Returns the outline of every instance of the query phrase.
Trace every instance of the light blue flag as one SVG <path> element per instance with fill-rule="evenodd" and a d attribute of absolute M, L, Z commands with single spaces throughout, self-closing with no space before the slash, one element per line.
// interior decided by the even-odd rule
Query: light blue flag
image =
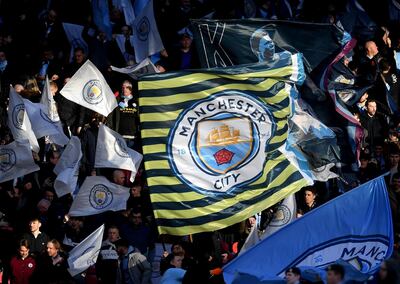
<path fill-rule="evenodd" d="M 112 36 L 112 30 L 109 13 L 108 2 L 109 1 L 99 0 L 92 0 L 92 4 L 93 22 L 94 22 L 98 29 L 106 33 L 108 41 L 109 40 L 111 40 Z"/>
<path fill-rule="evenodd" d="M 372 274 L 377 270 L 384 259 L 391 256 L 393 248 L 393 241 L 392 220 L 387 191 L 383 177 L 381 176 L 362 185 L 334 199 L 298 219 L 262 241 L 231 262 L 223 268 L 226 284 L 232 284 L 237 275 L 244 274 L 253 276 L 261 281 L 283 277 L 287 269 L 294 266 L 301 267 L 308 266 L 323 268 L 339 260 L 345 261 L 364 274 Z"/>

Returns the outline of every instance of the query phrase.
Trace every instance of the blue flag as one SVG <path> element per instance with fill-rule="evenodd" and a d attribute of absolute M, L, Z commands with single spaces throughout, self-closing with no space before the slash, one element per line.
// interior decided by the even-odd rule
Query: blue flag
<path fill-rule="evenodd" d="M 108 3 L 107 1 L 96 0 L 92 0 L 92 5 L 93 21 L 99 30 L 107 34 L 107 39 L 110 40 L 112 39 L 112 28 L 110 20 L 109 12 Z"/>
<path fill-rule="evenodd" d="M 287 269 L 294 266 L 301 267 L 308 266 L 323 268 L 339 260 L 345 261 L 364 274 L 372 274 L 377 270 L 384 259 L 391 256 L 393 248 L 393 234 L 391 214 L 387 192 L 383 177 L 381 176 L 346 193 L 310 212 L 262 241 L 231 262 L 223 268 L 225 283 L 232 284 L 236 276 L 245 274 L 256 277 L 261 281 L 283 277 Z"/>

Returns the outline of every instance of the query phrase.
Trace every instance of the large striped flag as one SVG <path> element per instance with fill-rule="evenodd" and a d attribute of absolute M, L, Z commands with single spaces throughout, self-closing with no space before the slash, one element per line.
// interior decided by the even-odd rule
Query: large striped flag
<path fill-rule="evenodd" d="M 146 76 L 139 83 L 139 95 L 141 130 L 146 173 L 154 211 L 160 233 L 183 235 L 220 229 L 243 220 L 268 207 L 297 191 L 308 183 L 298 170 L 277 149 L 286 142 L 288 127 L 288 118 L 291 114 L 290 95 L 296 95 L 295 83 L 302 83 L 305 76 L 300 55 L 296 54 L 271 63 L 262 63 L 223 69 L 210 69 L 193 72 L 188 71 Z"/>

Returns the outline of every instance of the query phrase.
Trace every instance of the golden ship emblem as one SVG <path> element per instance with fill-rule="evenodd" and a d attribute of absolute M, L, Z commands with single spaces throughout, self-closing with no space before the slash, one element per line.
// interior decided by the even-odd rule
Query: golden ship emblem
<path fill-rule="evenodd" d="M 215 146 L 228 145 L 235 144 L 240 142 L 244 142 L 245 141 L 241 139 L 240 135 L 240 131 L 239 129 L 235 129 L 225 124 L 223 124 L 217 128 L 213 128 L 207 136 L 206 140 L 207 144 L 207 146 Z"/>

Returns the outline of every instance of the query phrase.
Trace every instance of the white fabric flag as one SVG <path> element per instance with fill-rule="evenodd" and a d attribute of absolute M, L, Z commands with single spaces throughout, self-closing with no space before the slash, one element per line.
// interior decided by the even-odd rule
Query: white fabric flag
<path fill-rule="evenodd" d="M 239 255 L 255 245 L 273 233 L 279 230 L 296 219 L 296 204 L 295 195 L 291 194 L 283 200 L 276 210 L 272 219 L 265 230 L 261 235 L 256 225 L 253 226 L 251 231 L 245 242 L 240 250 Z"/>
<path fill-rule="evenodd" d="M 125 40 L 126 40 L 125 36 L 121 34 L 117 34 L 115 38 L 117 44 L 126 62 L 128 62 L 131 60 L 135 61 L 134 55 L 127 53 L 125 47 Z M 132 46 L 132 47 L 134 46 L 133 37 L 134 36 L 130 36 L 130 43 Z"/>
<path fill-rule="evenodd" d="M 28 139 L 23 141 L 15 141 L 9 144 L 0 146 L 0 183 L 17 178 L 30 173 L 40 170 L 39 166 L 34 162 Z"/>
<path fill-rule="evenodd" d="M 80 189 L 71 206 L 69 213 L 70 216 L 88 216 L 97 214 L 108 211 L 117 211 L 126 209 L 126 202 L 129 197 L 129 189 L 125 187 L 112 183 L 102 176 L 88 176 L 85 180 Z"/>
<path fill-rule="evenodd" d="M 138 14 L 133 24 L 134 48 L 135 50 L 136 62 L 140 62 L 147 57 L 152 55 L 164 49 L 164 47 L 160 37 L 154 17 L 153 4 L 153 0 L 150 0 L 140 14 Z"/>
<path fill-rule="evenodd" d="M 40 149 L 38 142 L 34 133 L 32 129 L 31 123 L 27 114 L 23 100 L 21 96 L 15 92 L 14 88 L 10 87 L 9 101 L 8 114 L 8 126 L 10 129 L 15 140 L 21 141 L 24 140 L 29 140 L 30 146 L 34 152 L 38 153 Z"/>
<path fill-rule="evenodd" d="M 60 121 L 56 122 L 52 121 L 48 116 L 45 109 L 44 105 L 37 103 L 33 103 L 26 99 L 22 99 L 26 109 L 26 113 L 27 113 L 32 125 L 32 129 L 37 139 L 45 136 L 49 136 L 51 140 L 56 144 L 64 146 L 68 143 L 69 139 L 64 133 L 62 129 L 61 123 Z"/>
<path fill-rule="evenodd" d="M 84 49 L 86 55 L 87 53 L 88 55 L 88 46 L 86 42 L 83 38 L 82 36 L 82 32 L 84 28 L 83 26 L 69 23 L 63 23 L 63 27 L 66 35 L 71 47 L 70 61 L 72 60 L 73 54 L 74 49 L 78 47 Z"/>
<path fill-rule="evenodd" d="M 117 105 L 117 102 L 113 93 L 102 74 L 90 60 L 87 60 L 78 70 L 67 83 L 60 92 L 65 98 L 105 116 L 109 115 Z"/>
<path fill-rule="evenodd" d="M 137 80 L 138 79 L 140 75 L 159 73 L 158 69 L 157 69 L 148 57 L 141 62 L 137 64 L 123 68 L 120 68 L 112 66 L 111 67 L 112 70 L 119 73 L 126 74 L 135 80 Z"/>
<path fill-rule="evenodd" d="M 121 3 L 121 4 L 124 14 L 126 25 L 132 26 L 135 19 L 135 13 L 132 4 L 131 0 L 122 0 Z"/>
<path fill-rule="evenodd" d="M 103 124 L 101 124 L 99 128 L 97 144 L 96 148 L 95 161 L 95 168 L 114 168 L 127 170 L 131 171 L 131 181 L 135 176 L 138 170 L 143 157 L 141 154 L 134 150 L 129 148 L 126 143 L 124 138 L 119 134 Z"/>
<path fill-rule="evenodd" d="M 41 98 L 40 102 L 45 108 L 46 113 L 50 119 L 54 122 L 60 121 L 56 104 L 52 93 L 51 94 L 50 83 L 48 78 L 46 75 L 46 79 Z"/>
<path fill-rule="evenodd" d="M 72 277 L 84 271 L 96 263 L 101 247 L 104 231 L 104 224 L 93 232 L 75 247 L 70 251 L 68 259 L 68 263 L 69 267 L 68 270 Z"/>
<path fill-rule="evenodd" d="M 275 232 L 279 230 L 296 219 L 296 209 L 297 211 L 295 195 L 291 194 L 282 201 L 282 202 L 278 207 L 272 219 L 263 233 L 260 238 L 263 239 Z"/>
<path fill-rule="evenodd" d="M 77 182 L 78 178 L 79 164 L 82 157 L 81 143 L 78 137 L 72 136 L 70 140 L 53 170 L 57 177 L 54 183 L 54 187 L 58 197 L 64 196 L 69 193 L 73 193 L 76 187 Z"/>

